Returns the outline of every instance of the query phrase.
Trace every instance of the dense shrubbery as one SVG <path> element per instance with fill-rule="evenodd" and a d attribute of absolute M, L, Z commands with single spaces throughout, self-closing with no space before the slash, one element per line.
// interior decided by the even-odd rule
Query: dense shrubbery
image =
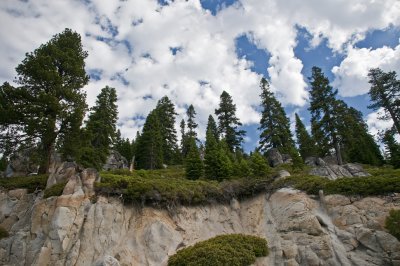
<path fill-rule="evenodd" d="M 257 257 L 268 256 L 268 250 L 267 241 L 262 238 L 254 236 L 249 236 L 238 234 L 232 234 L 230 235 L 221 235 L 205 241 L 200 242 L 190 247 L 180 250 L 176 254 L 169 258 L 168 265 L 171 266 L 186 266 L 190 265 L 203 266 L 217 265 L 226 266 L 241 266 L 250 265 L 254 263 Z"/>
<path fill-rule="evenodd" d="M 276 188 L 282 187 L 286 185 L 291 185 L 297 189 L 302 190 L 309 194 L 318 194 L 319 190 L 323 190 L 325 194 L 359 195 L 361 196 L 380 195 L 396 192 L 400 192 L 400 176 L 394 177 L 377 176 L 346 178 L 342 178 L 335 180 L 329 180 L 323 177 L 294 175 L 285 179 L 275 182 L 273 186 Z"/>
<path fill-rule="evenodd" d="M 183 170 L 178 168 L 168 169 L 148 171 L 142 170 L 126 173 L 123 171 L 101 172 L 101 183 L 96 183 L 95 188 L 97 193 L 111 196 L 123 196 L 125 202 L 136 202 L 144 204 L 168 205 L 175 204 L 193 205 L 197 204 L 217 202 L 227 202 L 233 198 L 242 198 L 250 196 L 266 190 L 266 188 L 271 182 L 271 178 L 252 178 L 228 180 L 220 182 L 209 180 L 189 180 L 184 178 Z"/>
<path fill-rule="evenodd" d="M 0 178 L 0 187 L 3 187 L 8 190 L 19 188 L 24 188 L 28 189 L 28 192 L 31 193 L 35 191 L 37 189 L 41 189 L 41 190 L 45 189 L 48 177 L 48 175 L 33 175 L 35 176 L 22 177 L 4 178 Z"/>
<path fill-rule="evenodd" d="M 391 234 L 397 238 L 400 242 L 400 210 L 390 210 L 389 216 L 386 219 L 385 223 L 385 227 L 389 232 Z"/>
<path fill-rule="evenodd" d="M 61 182 L 63 183 L 56 184 L 51 187 L 44 190 L 44 198 L 48 198 L 54 196 L 58 196 L 62 195 L 63 190 L 67 182 Z"/>
<path fill-rule="evenodd" d="M 7 230 L 5 230 L 1 225 L 0 227 L 0 239 L 5 238 L 7 238 L 9 236 L 9 232 L 8 234 Z"/>

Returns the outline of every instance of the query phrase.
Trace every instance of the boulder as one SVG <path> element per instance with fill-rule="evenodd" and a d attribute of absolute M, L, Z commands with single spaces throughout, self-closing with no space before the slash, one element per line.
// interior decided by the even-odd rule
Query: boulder
<path fill-rule="evenodd" d="M 291 176 L 291 174 L 286 170 L 280 170 L 274 177 L 274 179 L 278 180 L 286 177 Z"/>
<path fill-rule="evenodd" d="M 370 174 L 364 171 L 363 167 L 361 165 L 352 163 L 348 163 L 342 166 L 353 176 L 360 177 L 370 176 Z"/>
<path fill-rule="evenodd" d="M 55 170 L 54 168 L 54 172 L 50 173 L 49 178 L 48 177 L 46 188 L 48 188 L 56 184 L 62 183 L 67 181 L 71 178 L 70 177 L 76 174 L 80 171 L 80 167 L 74 162 L 62 162 Z"/>
<path fill-rule="evenodd" d="M 21 176 L 26 176 L 30 174 L 34 174 L 38 172 L 39 165 L 32 160 L 31 158 L 33 157 L 34 153 L 34 149 L 26 149 L 18 152 L 11 156 L 9 164 L 8 164 L 4 174 L 4 177 L 8 178 L 10 177 Z"/>
<path fill-rule="evenodd" d="M 267 158 L 270 165 L 270 166 L 275 167 L 279 165 L 284 163 L 283 158 L 281 154 L 278 149 L 274 148 L 269 150 L 268 150 L 267 154 Z"/>
<path fill-rule="evenodd" d="M 109 155 L 107 158 L 106 162 L 103 166 L 103 170 L 122 169 L 128 169 L 129 167 L 129 165 L 128 160 L 117 151 L 113 150 L 111 150 Z"/>
<path fill-rule="evenodd" d="M 98 260 L 94 263 L 94 266 L 120 266 L 120 265 L 119 261 L 115 258 L 111 256 L 107 255 L 104 256 L 104 257 Z"/>

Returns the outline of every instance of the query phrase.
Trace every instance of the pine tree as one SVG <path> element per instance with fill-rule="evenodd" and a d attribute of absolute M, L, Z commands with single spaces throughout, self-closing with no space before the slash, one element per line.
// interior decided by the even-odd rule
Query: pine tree
<path fill-rule="evenodd" d="M 89 136 L 90 143 L 97 153 L 101 154 L 102 163 L 104 163 L 109 152 L 116 138 L 116 124 L 118 117 L 118 112 L 116 103 L 117 101 L 117 96 L 115 88 L 107 86 L 102 89 L 100 93 L 97 97 L 96 104 L 91 108 L 91 112 L 86 123 L 86 131 L 88 132 Z"/>
<path fill-rule="evenodd" d="M 113 149 L 114 149 L 118 152 L 130 162 L 133 156 L 132 144 L 129 138 L 122 138 L 121 135 L 119 128 L 116 133 L 116 136 L 114 145 Z"/>
<path fill-rule="evenodd" d="M 167 96 L 165 96 L 159 100 L 157 104 L 156 110 L 158 114 L 157 115 L 159 119 L 162 141 L 163 142 L 162 147 L 163 153 L 164 163 L 168 164 L 172 164 L 176 162 L 177 158 L 176 159 L 178 149 L 177 138 L 177 133 L 175 127 L 175 123 L 177 112 L 176 114 L 174 105 Z"/>
<path fill-rule="evenodd" d="M 209 115 L 208 119 L 207 128 L 206 130 L 208 131 L 210 130 L 212 134 L 213 134 L 215 139 L 218 143 L 219 139 L 219 137 L 217 125 L 212 115 Z"/>
<path fill-rule="evenodd" d="M 243 130 L 239 130 L 238 127 L 242 126 L 239 120 L 236 116 L 236 106 L 233 102 L 232 97 L 225 91 L 223 91 L 220 97 L 220 101 L 219 108 L 215 110 L 215 114 L 217 115 L 218 119 L 218 130 L 221 136 L 223 136 L 225 139 L 230 151 L 232 152 L 236 149 L 241 147 L 241 143 L 243 142 L 243 138 L 246 132 Z"/>
<path fill-rule="evenodd" d="M 199 150 L 196 144 L 196 142 L 194 138 L 190 138 L 190 142 L 189 152 L 185 161 L 185 169 L 186 177 L 193 180 L 197 179 L 203 176 L 203 172 L 204 168 L 202 160 L 201 161 Z"/>
<path fill-rule="evenodd" d="M 388 157 L 387 161 L 395 168 L 400 168 L 400 144 L 396 142 L 395 138 L 394 137 L 394 130 L 387 130 L 384 134 L 383 138 L 383 142 L 387 151 Z"/>
<path fill-rule="evenodd" d="M 70 134 L 68 138 L 72 138 L 71 129 L 76 133 L 82 121 L 86 107 L 86 94 L 82 89 L 88 82 L 89 78 L 86 74 L 84 61 L 88 54 L 82 47 L 80 35 L 66 28 L 62 33 L 56 35 L 48 42 L 42 45 L 31 53 L 27 53 L 25 59 L 16 67 L 17 77 L 15 81 L 20 87 L 14 87 L 5 82 L 0 88 L 0 149 L 3 150 L 8 144 L 17 149 L 22 146 L 31 145 L 35 147 L 39 146 L 40 166 L 39 173 L 47 172 L 50 164 L 51 154 L 54 150 L 59 136 Z"/>
<path fill-rule="evenodd" d="M 339 123 L 338 129 L 338 133 L 341 137 L 341 152 L 346 161 L 375 165 L 381 165 L 383 162 L 383 158 L 379 149 L 379 147 L 376 143 L 372 135 L 368 134 L 368 127 L 362 117 L 362 113 L 352 107 L 348 107 L 344 102 L 339 100 L 337 106 L 336 112 Z"/>
<path fill-rule="evenodd" d="M 307 157 L 316 155 L 316 151 L 315 144 L 312 138 L 307 131 L 305 127 L 297 113 L 295 114 L 296 124 L 296 132 L 297 142 L 299 146 L 299 151 L 301 155 L 301 157 L 305 160 Z"/>
<path fill-rule="evenodd" d="M 277 148 L 282 153 L 287 153 L 296 156 L 294 150 L 295 150 L 295 146 L 290 129 L 290 122 L 283 108 L 272 92 L 270 90 L 268 82 L 266 79 L 262 78 L 260 85 L 261 91 L 261 101 L 262 110 L 259 130 L 261 130 L 260 139 L 259 144 L 260 142 L 259 151 L 266 152 L 272 148 Z"/>
<path fill-rule="evenodd" d="M 258 177 L 262 177 L 267 175 L 270 171 L 269 172 L 270 168 L 264 156 L 263 156 L 257 151 L 256 151 L 252 153 L 250 157 L 250 168 L 254 176 Z"/>
<path fill-rule="evenodd" d="M 143 129 L 142 133 L 136 141 L 136 161 L 138 169 L 158 169 L 162 168 L 163 160 L 163 142 L 161 132 L 161 128 L 160 124 L 157 110 L 155 108 L 147 117 Z"/>
<path fill-rule="evenodd" d="M 205 174 L 206 178 L 211 179 L 217 179 L 217 161 L 218 153 L 219 147 L 218 149 L 218 144 L 211 130 L 207 130 L 206 134 L 205 147 L 205 155 L 204 159 L 205 169 Z"/>
<path fill-rule="evenodd" d="M 314 66 L 312 69 L 312 75 L 310 79 L 311 86 L 310 97 L 310 105 L 309 110 L 311 113 L 311 117 L 312 131 L 315 142 L 316 141 L 320 156 L 328 155 L 331 148 L 334 148 L 338 164 L 342 164 L 342 157 L 340 147 L 340 138 L 337 131 L 339 125 L 336 116 L 335 111 L 337 108 L 337 99 L 336 101 L 337 90 L 334 90 L 329 84 L 329 80 L 324 75 L 320 68 Z"/>
<path fill-rule="evenodd" d="M 368 107 L 374 110 L 381 108 L 385 109 L 385 115 L 381 118 L 384 120 L 392 119 L 398 134 L 400 134 L 400 80 L 396 80 L 396 74 L 394 71 L 386 73 L 379 69 L 380 68 L 370 69 L 368 76 L 370 77 L 369 83 L 371 84 L 371 88 L 369 94 L 371 98 L 372 104 Z"/>
<path fill-rule="evenodd" d="M 192 104 L 188 107 L 186 114 L 187 116 L 187 126 L 188 130 L 187 134 L 188 138 L 194 138 L 197 142 L 197 135 L 196 131 L 195 131 L 198 126 L 198 125 L 195 121 L 196 112 Z"/>

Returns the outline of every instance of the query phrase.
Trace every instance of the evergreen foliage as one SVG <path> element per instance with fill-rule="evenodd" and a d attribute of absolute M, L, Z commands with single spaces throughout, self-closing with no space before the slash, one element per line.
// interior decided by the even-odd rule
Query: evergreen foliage
<path fill-rule="evenodd" d="M 241 147 L 241 143 L 243 142 L 243 138 L 246 132 L 243 130 L 239 130 L 238 127 L 243 126 L 239 120 L 236 116 L 236 106 L 233 102 L 232 97 L 225 91 L 223 91 L 220 97 L 220 101 L 219 108 L 215 110 L 215 114 L 217 115 L 218 119 L 218 130 L 220 135 L 225 138 L 225 139 L 230 151 L 232 152 Z"/>
<path fill-rule="evenodd" d="M 295 128 L 297 140 L 298 148 L 299 146 L 299 152 L 304 161 L 307 157 L 316 155 L 316 147 L 312 137 L 310 135 L 307 131 L 303 123 L 297 113 L 295 115 L 296 123 Z"/>
<path fill-rule="evenodd" d="M 209 115 L 208 119 L 207 126 L 206 130 L 208 131 L 210 130 L 214 137 L 217 142 L 219 141 L 219 136 L 217 124 L 215 121 L 213 116 L 211 115 Z"/>
<path fill-rule="evenodd" d="M 396 142 L 395 137 L 394 139 L 394 134 L 393 130 L 387 130 L 384 134 L 384 135 L 382 140 L 385 145 L 386 150 L 388 155 L 387 162 L 391 164 L 395 168 L 400 168 L 400 144 Z"/>
<path fill-rule="evenodd" d="M 167 96 L 163 96 L 158 102 L 156 107 L 157 115 L 159 120 L 161 137 L 162 141 L 163 162 L 166 164 L 174 164 L 178 159 L 178 154 L 177 133 L 175 128 L 176 114 L 174 105 L 171 101 Z"/>
<path fill-rule="evenodd" d="M 398 134 L 400 134 L 400 80 L 396 80 L 396 74 L 394 71 L 390 72 L 384 72 L 378 68 L 370 69 L 368 76 L 371 87 L 369 93 L 372 103 L 369 108 L 376 110 L 383 108 L 386 113 L 380 118 L 384 120 L 392 119 L 395 127 Z"/>
<path fill-rule="evenodd" d="M 188 107 L 188 108 L 186 112 L 187 118 L 187 130 L 188 128 L 187 136 L 190 140 L 190 138 L 195 138 L 193 139 L 197 140 L 197 135 L 196 131 L 195 131 L 198 126 L 198 125 L 195 121 L 196 112 L 192 104 Z"/>
<path fill-rule="evenodd" d="M 136 149 L 136 161 L 138 169 L 158 169 L 162 168 L 163 160 L 163 142 L 161 132 L 161 128 L 158 116 L 158 112 L 155 108 L 147 117 L 145 123 L 143 127 L 143 131 L 139 138 L 136 141 L 137 144 Z"/>
<path fill-rule="evenodd" d="M 263 156 L 257 151 L 256 151 L 252 153 L 250 157 L 250 169 L 251 169 L 254 176 L 261 177 L 265 176 L 270 173 L 270 168 L 264 156 Z"/>
<path fill-rule="evenodd" d="M 232 234 L 230 235 L 222 235 L 203 241 L 197 243 L 193 246 L 187 247 L 179 251 L 168 260 L 168 266 L 180 266 L 187 265 L 208 266 L 212 265 L 231 266 L 240 266 L 251 265 L 255 262 L 257 257 L 268 256 L 268 248 L 267 241 L 262 238 L 254 236 L 250 236 L 239 234 Z"/>
<path fill-rule="evenodd" d="M 314 66 L 312 69 L 312 75 L 310 79 L 311 88 L 310 95 L 310 105 L 309 110 L 311 113 L 311 123 L 313 136 L 318 148 L 318 152 L 320 156 L 324 156 L 330 154 L 330 150 L 331 148 L 335 149 L 335 153 L 338 163 L 342 165 L 342 157 L 340 147 L 340 139 L 337 132 L 339 125 L 337 119 L 337 115 L 335 112 L 337 109 L 337 99 L 336 101 L 337 90 L 334 90 L 329 84 L 329 80 L 324 75 L 321 69 Z"/>
<path fill-rule="evenodd" d="M 119 128 L 116 133 L 115 143 L 113 147 L 116 151 L 117 151 L 130 162 L 132 159 L 134 154 L 133 152 L 134 144 L 135 146 L 134 140 L 130 141 L 129 138 L 122 138 L 121 135 Z"/>
<path fill-rule="evenodd" d="M 400 210 L 396 210 L 392 209 L 391 211 L 390 209 L 389 216 L 386 218 L 385 223 L 385 227 L 389 232 L 391 234 L 397 238 L 400 242 Z"/>
<path fill-rule="evenodd" d="M 290 122 L 281 104 L 270 90 L 268 82 L 265 78 L 262 78 L 260 83 L 261 93 L 261 108 L 262 106 L 260 125 L 258 129 L 261 131 L 259 145 L 259 150 L 262 152 L 266 152 L 272 148 L 277 148 L 282 153 L 292 154 L 295 146 L 290 129 Z"/>
<path fill-rule="evenodd" d="M 194 180 L 197 179 L 203 176 L 203 171 L 204 169 L 202 159 L 201 161 L 199 150 L 193 137 L 192 138 L 191 136 L 190 141 L 189 151 L 185 161 L 186 178 Z"/>
<path fill-rule="evenodd" d="M 48 42 L 42 45 L 34 51 L 26 54 L 25 59 L 16 68 L 17 76 L 15 81 L 19 86 L 14 88 L 8 83 L 4 83 L 0 88 L 0 129 L 2 133 L 0 139 L 0 149 L 4 150 L 7 145 L 17 149 L 24 145 L 29 146 L 39 146 L 40 173 L 48 172 L 51 154 L 54 150 L 59 136 L 63 136 L 61 146 L 67 147 L 79 134 L 79 130 L 86 108 L 85 98 L 86 94 L 81 88 L 88 83 L 89 78 L 86 74 L 84 61 L 88 54 L 82 47 L 80 34 L 66 28 L 62 33 L 56 35 Z M 64 148 L 65 153 L 72 151 Z"/>

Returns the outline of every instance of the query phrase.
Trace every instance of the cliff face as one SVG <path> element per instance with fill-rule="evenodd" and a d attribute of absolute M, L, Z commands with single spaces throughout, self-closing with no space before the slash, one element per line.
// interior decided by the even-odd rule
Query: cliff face
<path fill-rule="evenodd" d="M 169 256 L 175 253 L 177 249 L 184 247 L 220 234 L 237 233 L 253 234 L 264 237 L 268 240 L 270 251 L 269 257 L 258 259 L 255 265 L 400 265 L 400 242 L 382 229 L 384 221 L 391 208 L 400 208 L 400 199 L 396 197 L 355 199 L 338 195 L 327 196 L 320 199 L 313 199 L 302 192 L 286 188 L 269 195 L 264 194 L 241 202 L 235 200 L 229 205 L 220 205 L 196 207 L 179 207 L 169 211 L 123 204 L 119 199 L 114 198 L 98 197 L 95 203 L 91 201 L 86 190 L 76 188 L 68 190 L 68 184 L 63 196 L 42 199 L 41 195 L 27 194 L 25 190 L 0 191 L 0 224 L 10 232 L 10 237 L 0 240 L 0 265 L 166 265 Z"/>

